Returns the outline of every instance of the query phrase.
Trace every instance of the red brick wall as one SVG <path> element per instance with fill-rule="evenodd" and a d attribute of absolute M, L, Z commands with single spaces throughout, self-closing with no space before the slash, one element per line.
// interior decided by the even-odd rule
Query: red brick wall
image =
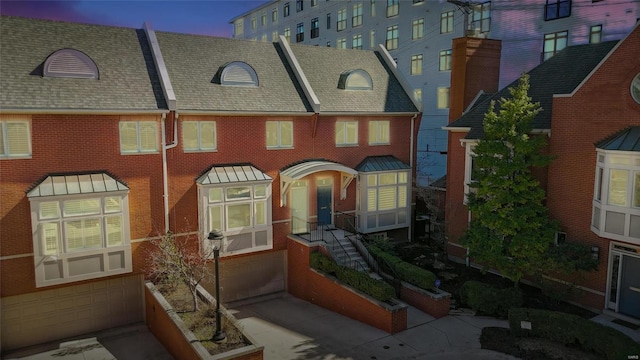
<path fill-rule="evenodd" d="M 407 308 L 405 307 L 390 311 L 339 284 L 335 281 L 316 272 L 309 267 L 309 252 L 319 251 L 317 247 L 309 247 L 293 240 L 289 239 L 288 254 L 288 272 L 289 276 L 288 285 L 288 291 L 295 296 L 315 304 L 391 333 L 407 330 Z"/>
<path fill-rule="evenodd" d="M 450 131 L 448 135 L 447 176 L 446 206 L 445 211 L 445 221 L 447 234 L 449 242 L 458 242 L 459 237 L 463 234 L 467 227 L 468 221 L 468 211 L 466 205 L 464 205 L 465 193 L 464 184 L 465 180 L 464 176 L 465 172 L 465 147 L 461 144 L 460 140 L 466 136 L 467 132 L 452 132 Z"/>
<path fill-rule="evenodd" d="M 419 289 L 404 284 L 401 288 L 401 299 L 410 305 L 436 318 L 440 318 L 449 314 L 450 306 L 450 294 L 444 295 L 441 297 L 434 297 Z"/>
<path fill-rule="evenodd" d="M 590 230 L 596 168 L 596 149 L 594 144 L 627 127 L 640 125 L 640 104 L 634 103 L 629 90 L 633 77 L 640 72 L 640 29 L 636 29 L 577 92 L 573 96 L 556 98 L 553 102 L 553 117 L 550 144 L 551 153 L 558 156 L 549 167 L 548 205 L 552 217 L 559 220 L 562 230 L 566 232 L 568 241 L 573 241 L 600 247 L 600 261 L 597 272 L 586 274 L 583 280 L 579 280 L 580 284 L 601 292 L 605 292 L 609 252 L 609 240 L 598 236 Z M 600 296 L 597 308 L 604 308 L 604 296 Z"/>

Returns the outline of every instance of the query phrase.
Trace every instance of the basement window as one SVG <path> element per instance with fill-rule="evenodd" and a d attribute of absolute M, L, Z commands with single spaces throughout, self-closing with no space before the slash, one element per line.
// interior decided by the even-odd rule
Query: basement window
<path fill-rule="evenodd" d="M 87 78 L 90 79 L 99 79 L 99 74 L 97 66 L 93 60 L 87 55 L 80 51 L 73 49 L 61 49 L 51 54 L 44 62 L 43 75 L 45 77 Z"/>

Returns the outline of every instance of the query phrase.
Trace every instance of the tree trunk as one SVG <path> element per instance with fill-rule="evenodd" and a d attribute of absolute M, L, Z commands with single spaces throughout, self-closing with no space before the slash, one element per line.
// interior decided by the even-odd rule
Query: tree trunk
<path fill-rule="evenodd" d="M 193 311 L 196 312 L 199 310 L 197 295 L 197 290 L 196 288 L 192 288 L 191 291 L 193 302 Z"/>

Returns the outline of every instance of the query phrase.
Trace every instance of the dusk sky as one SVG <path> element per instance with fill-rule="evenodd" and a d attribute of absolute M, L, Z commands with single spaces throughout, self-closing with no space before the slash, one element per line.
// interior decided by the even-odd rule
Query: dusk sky
<path fill-rule="evenodd" d="M 140 28 L 145 21 L 150 22 L 154 30 L 231 37 L 234 29 L 229 23 L 230 19 L 263 4 L 269 1 L 241 0 L 232 1 L 226 0 L 143 0 L 133 1 L 113 0 L 109 1 L 101 0 L 47 0 L 43 1 L 27 0 L 0 0 L 0 14 L 7 15 L 84 23 Z"/>

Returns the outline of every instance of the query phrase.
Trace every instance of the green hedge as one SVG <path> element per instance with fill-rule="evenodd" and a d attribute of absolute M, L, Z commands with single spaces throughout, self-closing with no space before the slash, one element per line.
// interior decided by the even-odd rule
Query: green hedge
<path fill-rule="evenodd" d="M 520 289 L 514 287 L 499 289 L 487 284 L 477 281 L 466 281 L 459 290 L 460 299 L 462 303 L 466 304 L 476 311 L 489 315 L 497 316 L 502 318 L 506 318 L 510 309 L 522 306 L 522 294 Z"/>
<path fill-rule="evenodd" d="M 429 290 L 435 287 L 436 276 L 431 272 L 412 264 L 405 262 L 401 259 L 386 252 L 373 245 L 369 245 L 368 249 L 376 258 L 384 260 L 387 264 L 393 268 L 393 270 L 402 281 L 405 281 L 420 288 Z"/>
<path fill-rule="evenodd" d="M 311 267 L 318 270 L 326 273 L 335 275 L 341 282 L 358 290 L 380 301 L 387 301 L 395 296 L 395 291 L 391 286 L 383 281 L 377 280 L 372 278 L 365 273 L 357 271 L 347 267 L 341 266 L 331 259 L 319 252 L 313 252 L 310 256 L 310 263 Z"/>
<path fill-rule="evenodd" d="M 509 311 L 509 323 L 512 333 L 518 336 L 530 336 L 548 339 L 565 345 L 574 344 L 579 344 L 583 350 L 594 352 L 605 359 L 627 359 L 632 355 L 640 355 L 640 345 L 624 334 L 615 329 L 571 314 L 536 309 L 514 308 Z M 530 322 L 531 330 L 521 328 L 522 321 Z"/>

